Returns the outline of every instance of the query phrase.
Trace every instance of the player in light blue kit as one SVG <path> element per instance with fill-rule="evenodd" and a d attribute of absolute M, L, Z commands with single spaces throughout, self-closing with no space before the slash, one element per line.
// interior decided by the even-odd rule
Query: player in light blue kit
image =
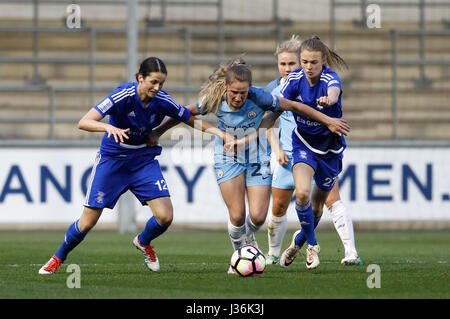
<path fill-rule="evenodd" d="M 261 89 L 252 86 L 252 75 L 250 70 L 241 59 L 235 59 L 228 64 L 220 67 L 212 74 L 200 93 L 200 98 L 197 104 L 188 107 L 193 115 L 214 113 L 219 120 L 219 128 L 231 135 L 241 138 L 255 132 L 258 127 L 262 125 L 264 114 L 268 111 L 276 112 L 286 110 L 296 111 L 327 124 L 331 130 L 344 133 L 348 131 L 348 124 L 343 120 L 329 117 L 303 104 L 274 96 Z M 270 193 L 271 177 L 269 155 L 267 151 L 267 143 L 263 138 L 252 140 L 259 142 L 251 144 L 236 154 L 231 155 L 224 152 L 224 140 L 219 137 L 215 139 L 214 166 L 216 177 L 221 193 L 229 212 L 228 229 L 229 236 L 234 250 L 246 244 L 257 246 L 254 233 L 264 224 L 270 200 Z M 159 133 L 161 134 L 176 123 L 171 119 Z M 246 194 L 248 199 L 249 212 L 246 216 Z M 228 272 L 233 273 L 230 266 Z"/>
<path fill-rule="evenodd" d="M 273 151 L 274 161 L 272 184 L 272 210 L 268 217 L 268 224 L 267 222 L 269 250 L 266 262 L 269 264 L 279 264 L 281 253 L 281 247 L 287 228 L 287 218 L 286 213 L 290 203 L 295 187 L 294 180 L 292 174 L 292 132 L 297 126 L 292 112 L 286 111 L 279 116 L 279 127 L 277 136 L 272 135 L 272 128 L 267 131 L 269 142 Z M 338 183 L 335 183 L 327 198 L 325 203 L 329 210 L 333 220 L 333 223 L 344 247 L 345 255 L 341 262 L 342 264 L 347 265 L 357 264 L 361 262 L 356 251 L 354 238 L 353 225 L 350 215 L 340 198 Z M 271 82 L 266 86 L 265 90 L 279 96 L 281 88 L 289 74 L 300 67 L 300 48 L 301 42 L 297 36 L 292 36 L 292 38 L 279 44 L 275 53 L 277 60 L 278 70 L 281 76 Z"/>
<path fill-rule="evenodd" d="M 168 188 L 156 158 L 161 152 L 161 147 L 157 145 L 149 146 L 147 142 L 152 130 L 159 125 L 166 115 L 193 126 L 195 118 L 187 108 L 176 103 L 162 88 L 167 76 L 165 64 L 158 58 L 152 57 L 143 61 L 136 76 L 137 82 L 126 83 L 121 85 L 98 104 L 85 114 L 78 124 L 78 128 L 91 132 L 105 132 L 103 139 L 92 170 L 83 210 L 81 217 L 70 226 L 59 249 L 51 259 L 39 270 L 39 274 L 53 274 L 65 260 L 69 252 L 77 246 L 85 237 L 89 230 L 95 226 L 101 215 L 104 208 L 113 208 L 121 195 L 129 189 L 143 205 L 148 205 L 153 213 L 142 232 L 134 238 L 133 243 L 144 255 L 146 265 L 152 271 L 160 271 L 159 259 L 150 243 L 167 230 L 173 219 L 173 210 Z M 201 130 L 210 129 L 211 133 L 218 134 L 223 138 L 227 138 L 225 133 L 203 121 Z M 109 114 L 109 122 L 104 124 L 101 120 Z"/>
<path fill-rule="evenodd" d="M 306 268 L 311 269 L 317 268 L 320 263 L 319 257 L 320 247 L 316 239 L 314 230 L 320 220 L 325 202 L 342 168 L 342 156 L 346 145 L 343 135 L 334 134 L 320 123 L 310 118 L 295 114 L 295 119 L 297 126 L 292 133 L 292 156 L 293 160 L 292 169 L 296 193 L 296 210 L 301 226 L 301 230 L 295 232 L 290 247 L 281 254 L 280 265 L 287 268 L 294 260 L 298 254 L 305 240 L 308 244 L 307 249 Z M 304 103 L 330 116 L 341 117 L 342 113 L 341 97 L 342 92 L 340 79 L 336 73 L 326 65 L 335 65 L 341 68 L 347 67 L 345 61 L 330 49 L 316 36 L 302 42 L 300 49 L 300 59 L 301 67 L 289 74 L 281 89 L 281 95 L 286 98 Z M 313 177 L 315 182 L 311 193 L 311 185 Z"/>

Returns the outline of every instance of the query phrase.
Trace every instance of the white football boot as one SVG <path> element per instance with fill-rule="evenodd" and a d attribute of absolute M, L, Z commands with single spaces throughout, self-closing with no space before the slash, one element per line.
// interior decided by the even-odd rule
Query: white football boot
<path fill-rule="evenodd" d="M 309 269 L 313 269 L 317 268 L 320 264 L 319 255 L 320 251 L 320 247 L 319 244 L 313 246 L 308 244 L 308 246 L 306 252 L 306 267 Z"/>
<path fill-rule="evenodd" d="M 299 253 L 301 247 L 295 244 L 295 240 L 297 236 L 300 232 L 302 230 L 297 230 L 293 235 L 292 240 L 290 245 L 282 254 L 280 260 L 280 265 L 285 268 L 292 264 L 292 263 L 295 259 Z"/>
<path fill-rule="evenodd" d="M 349 255 L 351 256 L 346 256 L 341 260 L 341 264 L 344 265 L 362 265 L 363 263 L 363 261 L 356 255 Z"/>
<path fill-rule="evenodd" d="M 145 263 L 150 270 L 154 272 L 158 272 L 160 269 L 159 261 L 157 256 L 153 249 L 154 247 L 150 245 L 146 246 L 142 245 L 139 241 L 138 235 L 134 238 L 133 243 L 137 249 L 141 251 L 144 255 L 145 259 Z"/>

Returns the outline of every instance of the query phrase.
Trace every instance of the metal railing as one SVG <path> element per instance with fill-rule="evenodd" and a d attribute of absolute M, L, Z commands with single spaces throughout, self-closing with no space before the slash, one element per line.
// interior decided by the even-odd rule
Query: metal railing
<path fill-rule="evenodd" d="M 421 48 L 421 53 L 418 59 L 409 59 L 399 58 L 398 48 L 399 36 L 419 36 L 421 39 L 428 35 L 444 35 L 449 36 L 449 42 L 450 40 L 450 30 L 425 30 L 391 30 L 392 44 L 392 112 L 393 138 L 398 140 L 398 127 L 399 123 L 398 108 L 398 67 L 402 65 L 415 65 L 419 67 L 421 71 L 421 77 L 419 81 L 424 78 L 424 70 L 426 65 L 450 65 L 450 59 L 435 59 L 425 58 L 425 49 L 422 41 Z"/>

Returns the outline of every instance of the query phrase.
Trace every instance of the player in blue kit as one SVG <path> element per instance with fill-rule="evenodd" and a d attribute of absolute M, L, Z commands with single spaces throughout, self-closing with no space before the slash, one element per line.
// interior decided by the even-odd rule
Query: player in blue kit
<path fill-rule="evenodd" d="M 332 133 L 326 126 L 310 118 L 296 114 L 294 118 L 297 126 L 292 133 L 292 169 L 296 193 L 296 210 L 302 228 L 294 233 L 290 246 L 281 254 L 280 265 L 287 268 L 295 259 L 305 241 L 308 243 L 307 249 L 306 268 L 311 269 L 317 268 L 320 263 L 319 257 L 320 247 L 316 239 L 314 230 L 320 220 L 325 202 L 342 168 L 342 160 L 343 152 L 346 146 L 344 136 Z M 280 91 L 284 98 L 299 101 L 330 116 L 341 117 L 342 113 L 341 97 L 342 92 L 340 79 L 336 73 L 326 65 L 347 68 L 345 61 L 338 55 L 329 49 L 318 37 L 315 36 L 302 42 L 300 49 L 300 69 L 290 72 Z M 315 182 L 311 193 L 311 185 L 313 177 Z"/>
<path fill-rule="evenodd" d="M 271 128 L 267 132 L 267 136 L 275 157 L 272 182 L 272 211 L 268 218 L 268 237 L 269 249 L 267 259 L 267 264 L 280 264 L 281 247 L 285 233 L 287 229 L 287 220 L 286 212 L 290 203 L 295 187 L 292 171 L 292 132 L 297 126 L 294 116 L 292 112 L 284 111 L 279 118 L 279 123 L 278 136 L 272 135 Z M 327 198 L 325 203 L 331 214 L 335 228 L 344 246 L 345 255 L 341 262 L 343 265 L 349 265 L 356 264 L 360 262 L 355 246 L 352 219 L 340 197 L 338 183 L 335 183 Z M 275 54 L 277 58 L 277 63 L 280 76 L 271 82 L 266 86 L 265 90 L 275 95 L 279 95 L 282 86 L 290 73 L 300 67 L 300 48 L 301 42 L 297 36 L 292 36 L 292 39 L 282 42 L 277 48 Z"/>
<path fill-rule="evenodd" d="M 256 131 L 257 128 L 271 122 L 267 120 L 263 125 L 263 117 L 266 111 L 277 112 L 287 110 L 299 112 L 327 124 L 332 131 L 344 133 L 348 132 L 349 127 L 344 120 L 329 117 L 305 105 L 269 94 L 262 89 L 252 86 L 252 75 L 250 70 L 241 59 L 236 59 L 226 65 L 219 67 L 210 77 L 200 93 L 200 98 L 197 104 L 188 107 L 193 115 L 214 113 L 219 120 L 219 128 L 230 135 L 240 138 Z M 254 234 L 265 221 L 270 198 L 271 173 L 270 168 L 270 156 L 267 150 L 267 142 L 260 138 L 256 143 L 252 143 L 236 154 L 228 154 L 224 152 L 224 140 L 217 136 L 215 140 L 214 167 L 218 184 L 229 213 L 228 232 L 234 251 L 245 244 L 257 245 Z M 156 130 L 161 134 L 177 122 L 172 119 Z M 245 195 L 248 199 L 249 215 L 246 215 Z M 230 267 L 228 272 L 233 273 Z"/>
<path fill-rule="evenodd" d="M 172 117 L 193 127 L 195 118 L 187 108 L 176 103 L 162 88 L 167 76 L 167 70 L 163 61 L 155 57 L 149 57 L 142 62 L 135 82 L 126 83 L 121 85 L 84 115 L 77 127 L 90 132 L 105 132 L 100 149 L 97 154 L 90 178 L 82 216 L 70 226 L 59 249 L 51 259 L 39 270 L 39 274 L 53 274 L 65 260 L 69 252 L 82 242 L 89 230 L 95 226 L 101 215 L 104 208 L 113 208 L 121 195 L 129 189 L 143 205 L 148 205 L 153 213 L 142 232 L 134 238 L 133 243 L 144 255 L 146 265 L 152 271 L 160 271 L 159 260 L 150 242 L 167 230 L 173 219 L 173 210 L 168 188 L 159 164 L 155 157 L 161 154 L 161 148 L 158 144 L 151 146 L 147 143 L 152 130 L 158 126 L 166 116 Z M 226 139 L 226 133 L 203 121 L 201 128 Z M 104 124 L 101 120 L 109 114 L 109 122 Z"/>

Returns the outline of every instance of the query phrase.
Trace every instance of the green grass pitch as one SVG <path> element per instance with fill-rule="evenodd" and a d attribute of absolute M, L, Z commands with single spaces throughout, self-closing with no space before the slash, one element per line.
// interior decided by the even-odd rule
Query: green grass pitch
<path fill-rule="evenodd" d="M 289 268 L 284 269 L 277 265 L 268 265 L 263 275 L 257 278 L 243 278 L 226 274 L 232 250 L 226 231 L 170 230 L 153 242 L 161 264 L 161 271 L 153 274 L 144 266 L 142 254 L 132 245 L 133 234 L 99 231 L 94 229 L 78 247 L 73 251 L 57 273 L 48 276 L 38 275 L 38 270 L 58 248 L 65 232 L 3 232 L 0 236 L 0 298 L 5 299 L 97 298 L 193 299 L 295 299 L 312 298 L 322 299 L 335 298 L 354 299 L 405 298 L 438 299 L 450 297 L 449 262 L 450 233 L 445 231 L 356 231 L 357 248 L 365 264 L 357 266 L 345 266 L 339 264 L 344 250 L 335 231 L 318 230 L 317 237 L 321 246 L 320 267 L 315 270 L 307 270 L 304 264 L 304 257 L 299 256 Z M 70 274 L 66 268 L 71 264 L 78 264 L 81 272 L 80 280 L 81 288 L 68 288 L 66 282 Z M 380 288 L 368 288 L 367 281 L 372 272 L 366 271 L 371 263 L 380 266 Z M 256 237 L 263 252 L 267 252 L 267 236 L 265 231 L 259 231 Z M 292 234 L 291 230 L 285 237 L 283 249 L 289 244 Z"/>

